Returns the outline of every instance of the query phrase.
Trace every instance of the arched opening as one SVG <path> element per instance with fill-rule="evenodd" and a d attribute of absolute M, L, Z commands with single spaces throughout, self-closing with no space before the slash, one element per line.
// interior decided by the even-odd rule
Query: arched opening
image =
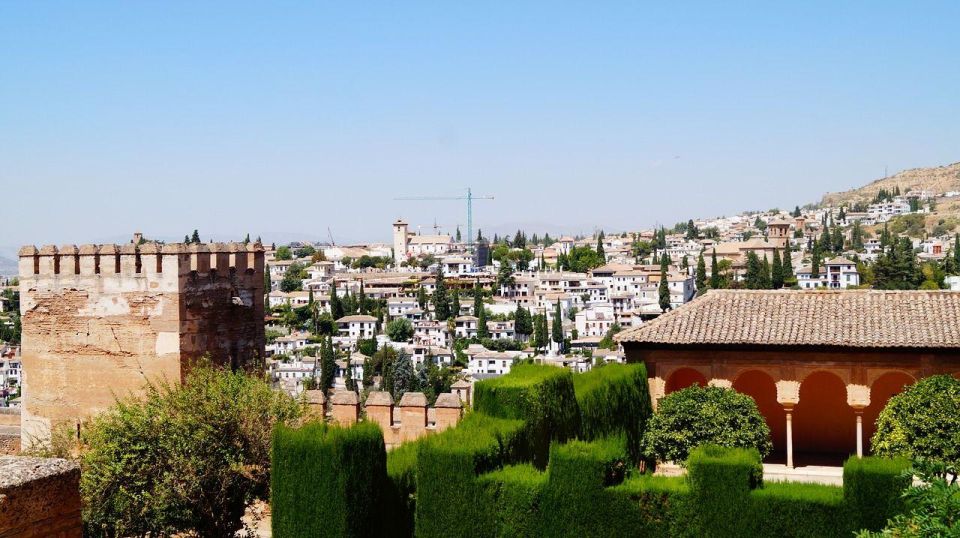
<path fill-rule="evenodd" d="M 667 394 L 697 384 L 703 386 L 707 386 L 707 379 L 702 373 L 692 368 L 681 368 L 671 373 L 665 386 L 665 393 Z"/>
<path fill-rule="evenodd" d="M 853 410 L 847 403 L 845 383 L 835 374 L 820 371 L 812 374 L 801 382 L 799 394 L 799 402 L 793 413 L 793 444 L 796 464 L 811 465 L 822 464 L 838 465 L 850 455 L 856 452 L 856 418 Z"/>
<path fill-rule="evenodd" d="M 871 404 L 864 410 L 863 419 L 864 449 L 869 454 L 872 450 L 871 440 L 876 430 L 876 421 L 879 415 L 891 397 L 902 392 L 905 387 L 915 382 L 912 377 L 902 372 L 893 371 L 882 375 L 871 385 Z"/>
<path fill-rule="evenodd" d="M 771 440 L 773 444 L 773 451 L 768 459 L 779 461 L 785 457 L 786 449 L 786 419 L 784 409 L 777 401 L 777 393 L 774 379 L 764 371 L 752 370 L 743 373 L 737 377 L 733 384 L 733 389 L 741 393 L 748 395 L 754 399 L 760 412 L 763 416 L 771 432 Z"/>

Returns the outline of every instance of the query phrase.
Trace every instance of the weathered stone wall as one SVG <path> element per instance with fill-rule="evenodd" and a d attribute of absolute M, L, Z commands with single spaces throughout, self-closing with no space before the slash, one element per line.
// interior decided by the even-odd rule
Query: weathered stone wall
<path fill-rule="evenodd" d="M 425 395 L 419 392 L 406 392 L 396 407 L 389 392 L 374 391 L 369 394 L 363 409 L 365 420 L 378 424 L 383 432 L 385 444 L 388 450 L 406 442 L 456 426 L 463 415 L 462 402 L 456 394 L 444 393 L 439 395 L 433 408 L 428 407 Z M 343 426 L 349 426 L 361 420 L 361 408 L 357 394 L 351 391 L 337 391 L 330 399 L 330 417 L 332 421 Z"/>
<path fill-rule="evenodd" d="M 77 538 L 82 537 L 81 501 L 79 488 L 80 470 L 76 463 L 61 459 L 30 458 L 9 456 L 0 456 L 0 538 L 32 538 L 36 537 Z"/>
<path fill-rule="evenodd" d="M 92 245 L 56 247 L 24 247 L 20 253 L 20 281 L 22 324 L 23 396 L 22 437 L 25 447 L 37 440 L 49 440 L 51 429 L 61 423 L 74 424 L 111 406 L 116 398 L 139 393 L 147 381 L 180 381 L 191 360 L 208 353 L 219 363 L 240 365 L 263 355 L 263 247 L 235 244 L 193 245 L 148 245 Z"/>

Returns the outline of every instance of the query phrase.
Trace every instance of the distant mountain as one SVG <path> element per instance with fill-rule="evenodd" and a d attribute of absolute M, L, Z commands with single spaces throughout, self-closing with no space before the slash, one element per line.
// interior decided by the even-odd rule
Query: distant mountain
<path fill-rule="evenodd" d="M 15 276 L 18 272 L 18 265 L 16 260 L 2 256 L 0 256 L 0 276 Z"/>
<path fill-rule="evenodd" d="M 926 190 L 941 194 L 950 191 L 960 191 L 960 161 L 949 165 L 926 168 L 917 168 L 902 171 L 894 175 L 876 180 L 864 186 L 843 192 L 829 193 L 822 198 L 822 205 L 837 205 L 845 202 L 852 203 L 860 201 L 870 202 L 881 188 L 892 192 L 895 187 L 899 187 L 902 193 L 908 190 Z"/>

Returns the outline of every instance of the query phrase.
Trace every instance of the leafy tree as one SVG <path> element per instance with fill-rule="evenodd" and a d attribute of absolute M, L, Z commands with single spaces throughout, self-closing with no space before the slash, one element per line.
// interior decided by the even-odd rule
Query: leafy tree
<path fill-rule="evenodd" d="M 518 302 L 515 314 L 515 333 L 519 336 L 525 338 L 530 336 L 533 332 L 533 323 L 530 312 L 525 308 L 523 308 Z"/>
<path fill-rule="evenodd" d="M 376 338 L 370 338 L 368 339 L 359 339 L 357 346 L 360 353 L 368 357 L 373 356 L 376 352 L 378 347 Z"/>
<path fill-rule="evenodd" d="M 109 536 L 154 536 L 189 535 L 232 538 L 243 526 L 241 519 L 247 506 L 256 499 L 267 499 L 269 491 L 271 433 L 275 424 L 293 421 L 300 413 L 300 407 L 291 397 L 272 389 L 261 377 L 220 369 L 203 363 L 192 368 L 183 383 L 148 384 L 142 397 L 124 398 L 93 419 L 82 434 L 86 449 L 82 457 L 81 490 L 86 534 Z"/>
<path fill-rule="evenodd" d="M 613 350 L 617 349 L 617 343 L 614 339 L 614 337 L 617 333 L 621 332 L 622 328 L 618 323 L 614 323 L 608 330 L 604 336 L 598 344 L 598 347 Z"/>
<path fill-rule="evenodd" d="M 450 306 L 443 274 L 442 265 L 438 265 L 435 275 L 436 284 L 433 296 L 433 303 L 435 319 L 439 321 L 446 321 L 450 316 L 449 308 Z"/>
<path fill-rule="evenodd" d="M 276 250 L 275 255 L 275 259 L 281 261 L 285 260 L 289 260 L 293 258 L 292 250 L 287 246 L 281 246 Z"/>
<path fill-rule="evenodd" d="M 765 457 L 772 449 L 769 428 L 751 396 L 720 387 L 702 387 L 695 385 L 666 395 L 659 401 L 657 411 L 649 421 L 643 442 L 644 448 L 647 455 L 660 461 L 672 461 L 683 465 L 692 450 L 700 446 L 709 444 L 732 448 L 755 448 Z"/>
<path fill-rule="evenodd" d="M 695 225 L 694 220 L 690 219 L 687 224 L 686 231 L 686 240 L 696 240 L 699 235 L 699 231 Z"/>
<path fill-rule="evenodd" d="M 873 266 L 874 282 L 874 287 L 880 289 L 916 289 L 922 280 L 922 275 L 918 270 L 912 244 L 909 238 L 901 237 L 890 247 L 884 250 L 877 258 Z"/>
<path fill-rule="evenodd" d="M 293 262 L 288 268 L 280 284 L 280 291 L 287 292 L 298 291 L 302 289 L 302 279 L 306 276 L 304 275 L 305 269 L 297 262 Z"/>
<path fill-rule="evenodd" d="M 309 245 L 305 245 L 295 250 L 294 254 L 296 258 L 312 257 L 317 251 L 313 246 Z"/>
<path fill-rule="evenodd" d="M 512 286 L 515 282 L 512 270 L 508 261 L 504 259 L 499 268 L 496 283 L 497 290 L 501 290 L 505 287 Z"/>
<path fill-rule="evenodd" d="M 386 327 L 386 332 L 392 341 L 397 342 L 406 342 L 410 340 L 415 332 L 411 322 L 405 318 L 396 318 L 388 323 Z"/>
<path fill-rule="evenodd" d="M 889 457 L 897 456 L 939 462 L 960 469 L 960 436 L 955 434 L 960 431 L 960 381 L 948 375 L 938 375 L 925 378 L 905 388 L 903 392 L 890 398 L 877 420 L 877 428 L 872 440 L 873 454 Z"/>
<path fill-rule="evenodd" d="M 321 364 L 320 388 L 326 395 L 334 385 L 336 374 L 336 357 L 332 341 L 332 337 L 327 337 L 322 343 L 320 360 Z"/>
<path fill-rule="evenodd" d="M 668 264 L 668 258 L 665 253 L 661 262 L 660 275 L 660 281 L 658 287 L 659 305 L 662 311 L 665 312 L 671 308 L 671 300 L 668 279 L 668 274 L 667 270 Z"/>
<path fill-rule="evenodd" d="M 699 295 L 702 294 L 707 290 L 706 268 L 702 250 L 698 256 L 695 279 L 695 284 Z"/>

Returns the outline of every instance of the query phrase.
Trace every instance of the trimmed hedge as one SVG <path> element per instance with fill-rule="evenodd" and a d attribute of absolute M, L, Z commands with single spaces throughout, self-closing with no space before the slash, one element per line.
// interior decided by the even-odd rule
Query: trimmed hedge
<path fill-rule="evenodd" d="M 643 363 L 634 364 L 610 364 L 595 368 L 587 372 L 573 377 L 577 401 L 581 412 L 581 426 L 582 438 L 592 440 L 622 432 L 626 434 L 628 453 L 632 462 L 638 465 L 643 459 L 642 439 L 647 423 L 653 412 L 649 392 L 646 369 Z"/>
<path fill-rule="evenodd" d="M 564 442 L 580 434 L 580 414 L 573 383 L 573 375 L 568 369 L 532 364 L 517 364 L 508 375 L 477 382 L 474 387 L 474 410 L 495 417 L 523 420 L 527 422 L 528 442 L 532 451 L 532 462 L 539 469 L 546 468 L 551 440 Z"/>
<path fill-rule="evenodd" d="M 389 531 L 390 511 L 384 511 L 385 493 L 388 486 L 385 447 L 381 430 L 375 423 L 361 423 L 349 428 L 342 428 L 321 423 L 310 423 L 298 429 L 278 425 L 273 433 L 271 489 L 272 531 L 275 536 L 292 537 L 310 537 L 329 535 L 352 537 L 381 536 Z"/>
<path fill-rule="evenodd" d="M 750 502 L 742 534 L 754 538 L 767 537 L 771 538 L 825 536 L 850 536 L 849 525 L 843 503 L 843 491 L 841 487 L 816 484 L 800 483 L 772 482 L 750 492 Z"/>
<path fill-rule="evenodd" d="M 863 458 L 851 458 L 846 461 L 843 469 L 844 499 L 850 511 L 850 518 L 854 530 L 866 529 L 873 531 L 880 531 L 892 515 L 903 512 L 905 508 L 902 493 L 911 485 L 912 477 L 904 472 L 911 466 L 908 459 L 888 459 L 876 457 Z"/>
<path fill-rule="evenodd" d="M 543 536 L 540 530 L 541 507 L 543 493 L 546 483 L 546 475 L 528 463 L 505 467 L 501 470 L 478 476 L 478 483 L 489 511 L 489 516 L 495 519 L 496 528 L 492 535 L 500 537 L 538 537 Z"/>
<path fill-rule="evenodd" d="M 496 523 L 485 508 L 484 497 L 477 479 L 478 474 L 501 468 L 505 465 L 529 459 L 527 426 L 523 421 L 493 417 L 474 412 L 466 416 L 458 426 L 418 442 L 418 450 L 415 463 L 416 477 L 415 529 L 417 537 L 491 536 L 495 533 Z"/>
<path fill-rule="evenodd" d="M 742 526 L 750 506 L 750 491 L 762 485 L 762 476 L 763 472 L 759 453 L 755 449 L 728 448 L 712 445 L 704 445 L 693 450 L 687 462 L 691 491 L 691 500 L 699 509 L 697 521 L 703 534 L 719 536 L 741 536 L 743 531 Z"/>

